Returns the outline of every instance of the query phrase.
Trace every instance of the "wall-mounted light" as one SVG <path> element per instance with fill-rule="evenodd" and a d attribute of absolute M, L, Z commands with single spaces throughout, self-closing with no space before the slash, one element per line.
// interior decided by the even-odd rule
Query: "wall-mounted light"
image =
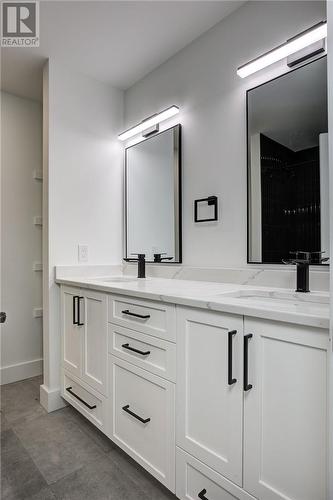
<path fill-rule="evenodd" d="M 253 60 L 238 68 L 237 73 L 242 79 L 254 73 L 299 51 L 327 37 L 327 22 L 322 22 L 292 38 L 285 43 L 274 49 Z"/>
<path fill-rule="evenodd" d="M 160 112 L 149 117 L 133 127 L 121 133 L 118 137 L 120 140 L 124 141 L 140 133 L 153 127 L 163 121 L 179 113 L 179 107 L 172 105 L 172 106 Z"/>

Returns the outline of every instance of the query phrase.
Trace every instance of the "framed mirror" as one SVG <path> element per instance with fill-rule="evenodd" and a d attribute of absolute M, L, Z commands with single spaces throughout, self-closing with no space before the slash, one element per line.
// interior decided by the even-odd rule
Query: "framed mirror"
<path fill-rule="evenodd" d="M 248 91 L 247 97 L 248 199 L 248 263 L 282 264 L 282 259 L 289 259 L 291 251 L 325 252 L 322 257 L 329 257 L 328 155 L 327 63 L 325 56 Z"/>
<path fill-rule="evenodd" d="M 125 258 L 131 258 L 135 254 L 142 253 L 146 255 L 147 262 L 180 263 L 182 259 L 181 234 L 181 124 L 154 135 L 139 143 L 125 149 Z"/>

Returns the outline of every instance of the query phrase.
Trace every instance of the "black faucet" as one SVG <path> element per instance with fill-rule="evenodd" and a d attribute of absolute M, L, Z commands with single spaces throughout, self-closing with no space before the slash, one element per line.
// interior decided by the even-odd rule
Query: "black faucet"
<path fill-rule="evenodd" d="M 144 254 L 138 253 L 140 254 L 131 254 L 133 255 L 137 255 L 138 257 L 137 259 L 125 258 L 123 259 L 127 262 L 138 262 L 138 275 L 137 277 L 141 279 L 142 278 L 146 278 L 145 267 L 146 262 L 145 259 L 145 254 Z"/>
<path fill-rule="evenodd" d="M 161 262 L 165 260 L 171 260 L 174 258 L 172 257 L 162 257 L 162 255 L 166 255 L 166 253 L 154 253 L 154 262 L 156 263 Z"/>
<path fill-rule="evenodd" d="M 281 260 L 285 264 L 293 264 L 297 266 L 297 281 L 296 292 L 306 293 L 310 291 L 309 286 L 309 266 L 312 264 L 319 264 L 328 260 L 328 258 L 322 258 L 322 252 L 294 251 L 289 253 L 296 256 L 288 260 Z"/>

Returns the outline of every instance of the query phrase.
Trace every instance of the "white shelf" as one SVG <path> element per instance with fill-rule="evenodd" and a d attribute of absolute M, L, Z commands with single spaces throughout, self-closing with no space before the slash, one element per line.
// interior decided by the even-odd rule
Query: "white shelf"
<path fill-rule="evenodd" d="M 42 170 L 36 170 L 38 169 L 34 170 L 33 174 L 33 178 L 36 180 L 38 180 L 42 181 L 43 179 L 43 174 Z"/>
<path fill-rule="evenodd" d="M 35 216 L 34 215 L 33 220 L 34 225 L 41 226 L 43 225 L 42 216 Z"/>
<path fill-rule="evenodd" d="M 41 307 L 37 307 L 33 309 L 33 316 L 34 318 L 38 318 L 43 316 L 43 308 Z"/>

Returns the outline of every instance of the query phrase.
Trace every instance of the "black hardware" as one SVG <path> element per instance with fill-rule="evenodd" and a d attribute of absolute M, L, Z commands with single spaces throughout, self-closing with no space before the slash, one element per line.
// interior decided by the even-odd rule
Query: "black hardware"
<path fill-rule="evenodd" d="M 125 405 L 127 406 L 122 407 L 122 410 L 129 414 L 141 422 L 145 424 L 149 422 L 150 422 L 151 419 L 149 418 L 144 419 L 135 413 L 130 410 L 130 405 Z"/>
<path fill-rule="evenodd" d="M 232 357 L 233 359 L 232 353 L 233 355 L 232 342 L 233 337 L 237 332 L 238 331 L 234 330 L 228 332 L 228 385 L 232 385 L 237 382 L 237 379 L 232 376 L 233 368 Z"/>
<path fill-rule="evenodd" d="M 149 314 L 145 315 L 142 315 L 135 313 L 130 312 L 127 308 L 127 310 L 123 310 L 122 313 L 122 314 L 131 316 L 136 317 L 142 319 L 149 319 L 150 317 L 150 315 Z"/>
<path fill-rule="evenodd" d="M 80 322 L 81 315 L 80 304 L 80 300 L 84 298 L 84 297 L 77 296 L 78 302 L 77 301 L 78 306 L 78 320 L 77 324 L 78 326 L 82 326 L 85 324 Z"/>
<path fill-rule="evenodd" d="M 327 261 L 329 258 L 323 258 L 322 255 L 325 252 L 317 251 L 319 252 L 299 251 L 294 251 L 289 253 L 295 256 L 288 260 L 281 260 L 285 264 L 292 264 L 296 265 L 297 273 L 297 281 L 296 292 L 300 292 L 305 293 L 309 292 L 309 266 L 312 264 L 316 264 Z"/>
<path fill-rule="evenodd" d="M 161 262 L 165 260 L 171 260 L 174 258 L 172 257 L 162 257 L 162 255 L 166 255 L 166 253 L 155 253 L 154 256 L 154 262 Z"/>
<path fill-rule="evenodd" d="M 73 323 L 74 325 L 78 325 L 79 323 L 77 318 L 76 320 L 76 312 L 78 308 L 77 307 L 77 301 L 79 298 L 79 296 L 73 296 Z"/>
<path fill-rule="evenodd" d="M 208 490 L 204 489 L 198 494 L 198 498 L 202 500 L 208 500 L 208 498 L 204 495 L 208 492 L 206 491 Z"/>
<path fill-rule="evenodd" d="M 66 387 L 66 391 L 68 391 L 68 392 L 82 403 L 91 410 L 97 408 L 97 405 L 90 405 L 86 402 L 80 397 L 72 391 L 72 387 L 68 387 L 67 389 Z"/>
<path fill-rule="evenodd" d="M 138 259 L 125 258 L 123 259 L 127 262 L 138 262 L 138 276 L 136 276 L 140 279 L 146 278 L 145 269 L 145 254 L 144 254 L 138 253 L 140 254 L 131 254 L 133 255 L 137 255 Z"/>
<path fill-rule="evenodd" d="M 130 347 L 129 343 L 127 343 L 122 345 L 123 348 L 134 352 L 140 354 L 144 356 L 146 356 L 150 354 L 150 351 L 141 351 L 132 347 Z"/>
<path fill-rule="evenodd" d="M 248 384 L 248 343 L 249 339 L 253 337 L 252 333 L 244 336 L 244 391 L 247 391 L 253 388 L 252 384 Z"/>
<path fill-rule="evenodd" d="M 7 316 L 5 312 L 0 312 L 0 323 L 5 323 L 6 319 Z"/>
<path fill-rule="evenodd" d="M 194 203 L 194 220 L 196 223 L 199 222 L 218 221 L 218 200 L 217 196 L 208 196 L 210 197 L 195 200 Z M 212 218 L 200 219 L 198 217 L 198 204 L 203 202 L 207 202 L 208 205 L 214 207 L 214 215 Z"/>

